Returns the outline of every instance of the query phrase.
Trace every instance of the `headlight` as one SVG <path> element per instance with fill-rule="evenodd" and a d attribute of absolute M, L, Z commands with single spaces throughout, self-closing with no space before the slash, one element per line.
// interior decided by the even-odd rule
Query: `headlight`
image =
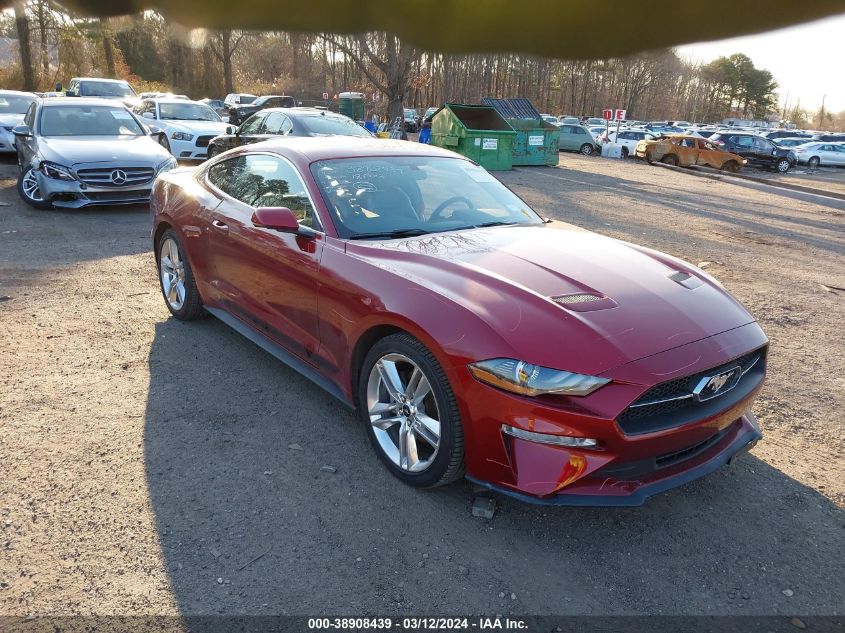
<path fill-rule="evenodd" d="M 39 166 L 39 170 L 47 177 L 60 180 L 70 181 L 77 180 L 69 168 L 49 161 L 42 161 Z"/>
<path fill-rule="evenodd" d="M 171 157 L 160 163 L 156 168 L 156 172 L 160 173 L 168 171 L 177 167 L 178 163 L 176 159 Z"/>
<path fill-rule="evenodd" d="M 513 359 L 499 358 L 470 364 L 469 369 L 478 380 L 499 388 L 522 395 L 535 396 L 546 394 L 553 394 L 573 396 L 585 396 L 611 381 L 610 379 L 579 374 L 542 367 Z"/>
<path fill-rule="evenodd" d="M 190 141 L 194 138 L 194 135 L 189 133 L 176 131 L 172 133 L 171 138 L 175 140 L 179 140 Z"/>

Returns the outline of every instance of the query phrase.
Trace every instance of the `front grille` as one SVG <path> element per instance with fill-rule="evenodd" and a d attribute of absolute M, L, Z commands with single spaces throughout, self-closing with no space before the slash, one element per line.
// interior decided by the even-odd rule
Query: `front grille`
<path fill-rule="evenodd" d="M 125 190 L 105 192 L 85 192 L 85 197 L 93 201 L 100 203 L 136 201 L 142 202 L 149 200 L 150 194 L 150 189 L 140 189 L 136 190 Z"/>
<path fill-rule="evenodd" d="M 766 348 L 761 348 L 737 358 L 725 364 L 688 376 L 659 384 L 651 388 L 624 411 L 617 420 L 620 427 L 625 433 L 631 435 L 651 432 L 682 425 L 726 410 L 744 398 L 759 385 L 765 374 Z M 734 388 L 717 397 L 700 402 L 692 398 L 692 392 L 703 377 L 719 373 L 739 364 L 744 373 Z"/>
<path fill-rule="evenodd" d="M 199 136 L 196 141 L 196 146 L 203 148 L 208 147 L 209 144 L 213 136 L 210 135 L 206 136 Z"/>
<path fill-rule="evenodd" d="M 112 166 L 114 167 L 76 169 L 76 173 L 80 181 L 88 185 L 102 187 L 125 187 L 141 185 L 151 181 L 154 175 L 154 169 L 149 167 L 128 167 Z M 121 179 L 118 183 L 115 183 L 112 176 L 115 171 L 123 172 L 125 180 Z"/>

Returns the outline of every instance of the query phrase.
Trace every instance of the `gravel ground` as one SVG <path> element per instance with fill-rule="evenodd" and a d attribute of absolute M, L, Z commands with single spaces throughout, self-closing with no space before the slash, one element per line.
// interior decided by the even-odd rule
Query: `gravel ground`
<path fill-rule="evenodd" d="M 38 212 L 21 205 L 14 188 L 15 165 L 0 164 L 0 297 L 0 402 L 0 614 L 459 614 L 843 614 L 845 583 L 841 565 L 845 539 L 845 359 L 841 329 L 845 313 L 845 257 L 845 213 L 829 207 L 636 163 L 562 155 L 560 168 L 518 169 L 500 176 L 544 214 L 702 263 L 757 315 L 771 340 L 770 379 L 756 408 L 767 437 L 751 453 L 707 478 L 652 499 L 642 509 L 604 510 L 537 507 L 501 498 L 492 521 L 472 517 L 473 490 L 467 482 L 429 492 L 405 488 L 381 467 L 357 421 L 331 398 L 213 318 L 185 325 L 170 318 L 157 288 L 145 208 Z"/>

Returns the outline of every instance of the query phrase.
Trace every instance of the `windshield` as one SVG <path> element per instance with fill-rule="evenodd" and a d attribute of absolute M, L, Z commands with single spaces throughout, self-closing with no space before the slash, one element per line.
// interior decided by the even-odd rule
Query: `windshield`
<path fill-rule="evenodd" d="M 125 108 L 105 106 L 85 106 L 63 105 L 61 106 L 48 106 L 43 108 L 40 119 L 40 136 L 117 136 L 121 135 L 142 136 L 146 134 L 132 115 Z"/>
<path fill-rule="evenodd" d="M 366 137 L 372 137 L 371 133 L 347 117 L 339 116 L 310 116 L 298 118 L 297 121 L 312 135 L 336 135 Z"/>
<path fill-rule="evenodd" d="M 24 114 L 34 100 L 34 97 L 5 95 L 0 97 L 0 114 Z"/>
<path fill-rule="evenodd" d="M 79 96 L 128 97 L 132 97 L 136 96 L 134 90 L 125 82 L 84 81 L 80 83 Z"/>
<path fill-rule="evenodd" d="M 240 105 L 250 104 L 256 101 L 257 97 L 249 95 L 241 95 L 235 99 L 235 103 L 242 104 Z"/>
<path fill-rule="evenodd" d="M 377 239 L 473 228 L 484 225 L 541 225 L 543 220 L 520 199 L 484 169 L 465 160 L 441 157 L 415 156 L 334 159 L 312 163 L 311 169 L 327 205 L 331 211 L 341 237 L 353 239 L 371 237 Z"/>
<path fill-rule="evenodd" d="M 159 118 L 163 120 L 207 121 L 221 122 L 221 118 L 208 105 L 193 103 L 159 103 Z"/>

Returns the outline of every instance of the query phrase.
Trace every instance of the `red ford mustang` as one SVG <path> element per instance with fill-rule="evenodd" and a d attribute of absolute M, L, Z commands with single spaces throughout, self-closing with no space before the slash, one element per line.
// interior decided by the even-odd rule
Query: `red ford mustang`
<path fill-rule="evenodd" d="M 750 314 L 706 273 L 670 256 L 543 219 L 481 167 L 451 152 L 413 143 L 336 137 L 279 139 L 230 151 L 192 170 L 174 170 L 158 178 L 152 193 L 153 237 L 163 296 L 173 316 L 189 321 L 210 312 L 357 410 L 379 457 L 396 477 L 414 486 L 444 485 L 462 476 L 526 500 L 569 505 L 640 505 L 646 497 L 709 473 L 755 443 L 762 436 L 749 407 L 763 384 L 768 340 Z"/>

